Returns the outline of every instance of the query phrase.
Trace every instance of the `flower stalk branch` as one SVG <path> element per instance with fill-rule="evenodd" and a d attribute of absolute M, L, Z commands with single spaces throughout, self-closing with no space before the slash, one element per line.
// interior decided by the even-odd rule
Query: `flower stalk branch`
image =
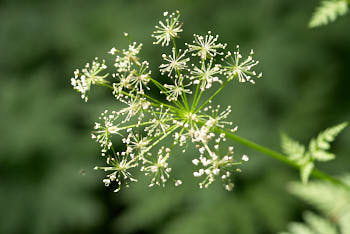
<path fill-rule="evenodd" d="M 299 165 L 294 161 L 288 158 L 287 156 L 263 146 L 260 145 L 244 138 L 230 132 L 226 130 L 218 128 L 213 129 L 218 134 L 222 134 L 223 132 L 226 136 L 228 138 L 239 143 L 257 151 L 273 158 L 283 163 L 295 168 L 300 169 L 301 169 L 301 166 Z M 350 191 L 350 187 L 342 181 L 315 168 L 314 168 L 311 173 L 312 176 L 319 179 L 338 185 Z"/>

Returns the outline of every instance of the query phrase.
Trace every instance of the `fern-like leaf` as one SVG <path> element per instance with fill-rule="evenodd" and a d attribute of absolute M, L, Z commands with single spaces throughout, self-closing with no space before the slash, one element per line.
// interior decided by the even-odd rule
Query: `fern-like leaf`
<path fill-rule="evenodd" d="M 288 232 L 283 232 L 279 234 L 314 234 L 310 228 L 306 225 L 302 223 L 298 223 L 294 222 L 288 225 Z"/>
<path fill-rule="evenodd" d="M 330 143 L 334 141 L 335 137 L 347 126 L 347 122 L 340 124 L 329 128 L 325 130 L 318 135 L 316 139 L 312 139 L 309 146 L 309 151 L 311 154 L 312 158 L 319 161 L 327 161 L 331 160 L 335 158 L 335 155 L 330 153 L 326 152 L 326 150 L 330 149 Z"/>
<path fill-rule="evenodd" d="M 350 192 L 344 188 L 327 182 L 321 181 L 312 181 L 307 184 L 297 183 L 291 183 L 288 188 L 290 192 L 316 208 L 327 217 L 337 217 L 338 219 L 344 215 L 349 215 L 348 217 L 350 218 Z M 345 183 L 350 185 L 350 174 L 340 179 Z"/>
<path fill-rule="evenodd" d="M 285 134 L 281 134 L 281 146 L 284 153 L 293 161 L 299 165 L 300 169 L 300 176 L 303 183 L 306 184 L 308 181 L 314 167 L 314 161 L 328 161 L 334 159 L 335 155 L 326 151 L 330 149 L 330 143 L 334 141 L 335 137 L 347 126 L 347 122 L 328 128 L 322 132 L 318 134 L 318 136 L 310 141 L 309 148 L 306 152 L 305 147 Z"/>
<path fill-rule="evenodd" d="M 288 227 L 289 232 L 284 232 L 279 234 L 338 234 L 337 230 L 334 224 L 333 224 L 327 219 L 321 216 L 315 214 L 311 212 L 305 212 L 303 216 L 305 221 L 305 223 L 291 223 Z"/>
<path fill-rule="evenodd" d="M 305 147 L 298 142 L 294 140 L 285 134 L 281 134 L 281 143 L 282 151 L 287 155 L 293 160 L 300 160 L 303 156 L 305 152 Z"/>
<path fill-rule="evenodd" d="M 317 143 L 319 148 L 324 150 L 328 150 L 330 147 L 330 142 L 334 141 L 335 137 L 347 126 L 347 123 L 345 122 L 340 124 L 329 128 L 319 134 L 317 138 Z"/>
<path fill-rule="evenodd" d="M 315 214 L 311 212 L 305 212 L 304 215 L 304 219 L 308 225 L 313 231 L 314 229 L 314 233 L 321 234 L 336 234 L 338 233 L 336 227 L 327 219 L 321 216 Z"/>
<path fill-rule="evenodd" d="M 309 27 L 311 27 L 311 28 L 320 26 L 325 25 L 336 20 L 336 18 L 345 14 L 348 12 L 348 4 L 346 0 L 324 0 L 326 1 L 322 1 L 321 6 L 317 7 L 309 23 Z"/>
<path fill-rule="evenodd" d="M 300 170 L 300 174 L 302 182 L 303 183 L 305 184 L 308 183 L 309 178 L 314 167 L 314 164 L 311 162 L 307 162 L 306 164 L 302 165 L 302 166 Z"/>
<path fill-rule="evenodd" d="M 347 213 L 343 215 L 339 218 L 339 223 L 340 229 L 342 234 L 350 234 L 350 212 Z"/>
<path fill-rule="evenodd" d="M 288 188 L 291 193 L 299 197 L 313 206 L 321 215 L 317 215 L 310 212 L 305 212 L 303 216 L 305 223 L 296 223 L 294 222 L 288 225 L 288 232 L 283 232 L 279 234 L 350 234 L 350 191 L 342 187 L 323 181 L 316 181 L 308 184 L 296 183 L 291 183 Z M 350 175 L 347 175 L 340 179 L 346 184 L 350 185 Z"/>

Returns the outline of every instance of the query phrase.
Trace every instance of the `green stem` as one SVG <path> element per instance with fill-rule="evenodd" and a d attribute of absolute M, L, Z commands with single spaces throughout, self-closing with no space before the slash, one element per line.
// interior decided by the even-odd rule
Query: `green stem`
<path fill-rule="evenodd" d="M 165 138 L 179 127 L 180 126 L 173 125 L 173 126 L 169 128 L 165 134 L 157 139 L 157 140 L 153 142 L 151 146 L 150 145 L 146 151 L 147 152 L 153 147 Z"/>
<path fill-rule="evenodd" d="M 183 97 L 182 98 L 184 103 L 187 110 L 189 110 L 189 107 L 186 94 L 184 91 L 182 95 Z"/>
<path fill-rule="evenodd" d="M 177 111 L 177 109 L 173 106 L 166 104 L 160 101 L 145 94 L 141 94 L 146 98 L 147 98 L 152 101 L 156 103 L 158 103 L 156 104 L 160 106 L 162 105 L 169 108 L 170 109 L 176 113 Z M 100 84 L 98 85 L 103 86 L 109 88 L 113 90 L 114 89 L 113 86 L 112 86 L 108 84 Z M 121 91 L 121 93 L 127 96 L 134 97 L 134 96 L 127 92 L 123 91 Z"/>
<path fill-rule="evenodd" d="M 118 129 L 119 130 L 125 130 L 125 129 L 137 127 L 146 125 L 153 124 L 153 122 L 151 121 L 147 121 L 149 122 L 143 122 L 139 124 L 134 124 L 126 126 L 123 126 Z M 168 122 L 174 120 L 172 119 L 164 119 L 164 122 Z"/>
<path fill-rule="evenodd" d="M 199 102 L 203 93 L 203 91 L 201 88 L 195 104 L 195 108 L 197 108 Z M 197 112 L 196 110 L 195 114 Z"/>
<path fill-rule="evenodd" d="M 253 142 L 222 129 L 218 128 L 214 128 L 214 132 L 218 134 L 224 133 L 226 136 L 228 138 L 246 146 L 264 154 L 267 155 L 284 163 L 295 168 L 300 169 L 301 167 L 293 161 L 288 158 L 287 156 L 265 147 L 257 144 Z M 323 180 L 327 181 L 340 186 L 350 191 L 350 186 L 346 184 L 340 180 L 317 169 L 315 168 L 314 168 L 311 174 L 314 177 Z"/>
<path fill-rule="evenodd" d="M 169 91 L 160 83 L 156 80 L 150 77 L 148 78 L 165 94 Z M 178 101 L 173 101 L 173 102 L 178 108 L 182 109 L 183 107 L 183 105 Z"/>
<path fill-rule="evenodd" d="M 114 89 L 113 86 L 110 85 L 106 83 L 102 83 L 104 84 L 98 84 L 98 85 L 109 88 L 113 90 Z"/>
<path fill-rule="evenodd" d="M 200 84 L 197 84 L 197 85 L 194 97 L 191 108 L 191 112 L 195 110 L 196 106 L 195 103 L 196 105 L 196 100 L 198 95 Z"/>
<path fill-rule="evenodd" d="M 224 84 L 209 98 L 197 109 L 195 113 L 196 113 L 201 110 L 204 106 L 208 104 L 208 102 L 212 100 L 217 94 L 221 92 L 221 91 L 231 80 L 232 79 L 227 79 L 229 80 L 226 80 Z"/>
<path fill-rule="evenodd" d="M 192 111 L 196 110 L 198 104 L 203 91 L 204 90 L 200 89 L 201 85 L 201 84 L 200 80 L 198 84 L 197 84 L 195 96 L 192 104 L 191 112 L 194 112 Z M 205 63 L 205 59 L 201 59 L 201 69 L 204 69 Z M 200 92 L 198 97 L 199 88 L 200 90 Z"/>
<path fill-rule="evenodd" d="M 181 98 L 187 110 L 189 110 L 188 102 L 187 99 L 186 94 L 185 92 L 181 94 Z M 175 38 L 173 36 L 172 40 L 175 52 L 175 56 L 177 59 L 178 54 L 177 49 Z M 180 71 L 176 69 L 177 75 L 178 73 L 178 77 L 180 80 L 181 75 Z"/>

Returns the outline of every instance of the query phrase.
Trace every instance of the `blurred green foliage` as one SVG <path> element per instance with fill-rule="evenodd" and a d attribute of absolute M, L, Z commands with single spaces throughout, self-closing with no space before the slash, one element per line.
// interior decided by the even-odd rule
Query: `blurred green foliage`
<path fill-rule="evenodd" d="M 333 0 L 329 1 L 325 0 L 325 1 L 322 0 L 320 4 L 315 10 L 311 19 L 309 23 L 309 27 L 311 28 L 318 27 L 320 26 L 329 24 L 331 22 L 335 21 L 339 16 L 343 16 L 344 15 L 348 12 L 348 4 L 350 4 L 349 0 Z"/>
<path fill-rule="evenodd" d="M 290 192 L 306 202 L 312 205 L 314 209 L 318 211 L 318 214 L 308 211 L 305 212 L 303 216 L 305 223 L 299 223 L 293 222 L 288 225 L 288 233 L 283 231 L 283 234 L 319 234 L 338 234 L 336 233 L 346 234 L 350 233 L 350 191 L 339 186 L 323 181 L 315 181 L 308 184 L 296 183 L 291 183 L 288 187 Z M 350 176 L 346 174 L 339 178 L 346 184 L 350 185 Z"/>
<path fill-rule="evenodd" d="M 270 0 L 257 1 L 249 0 L 232 1 L 188 0 L 171 1 L 167 0 L 100 1 L 84 0 L 69 1 L 19 0 L 2 0 L 0 4 L 0 127 L 1 131 L 0 148 L 0 234 L 33 233 L 37 234 L 58 233 L 211 233 L 226 234 L 275 233 L 284 229 L 288 221 L 301 219 L 300 214 L 305 205 L 287 193 L 285 187 L 287 182 L 298 178 L 296 171 L 255 152 L 236 144 L 236 153 L 247 152 L 251 159 L 240 176 L 236 178 L 236 190 L 228 194 L 218 183 L 207 190 L 200 190 L 191 175 L 192 168 L 186 154 L 194 153 L 190 149 L 173 160 L 178 174 L 182 175 L 185 182 L 181 188 L 149 188 L 142 182 L 117 194 L 102 185 L 103 174 L 92 170 L 95 165 L 103 162 L 99 157 L 97 145 L 90 140 L 89 133 L 100 112 L 114 105 L 112 98 L 101 89 L 94 89 L 86 105 L 70 87 L 70 79 L 75 68 L 81 67 L 96 56 L 102 56 L 113 46 L 119 47 L 127 45 L 122 32 L 129 32 L 133 40 L 144 42 L 144 56 L 155 70 L 160 62 L 161 48 L 152 45 L 150 34 L 163 11 L 180 9 L 184 25 L 184 32 L 181 41 L 191 41 L 193 33 L 204 34 L 208 29 L 221 35 L 221 41 L 228 42 L 231 49 L 239 42 L 242 52 L 254 48 L 265 77 L 254 86 L 236 84 L 216 99 L 216 103 L 233 106 L 232 121 L 239 125 L 239 134 L 264 145 L 279 149 L 279 131 L 284 131 L 305 143 L 321 129 L 350 119 L 350 82 L 348 70 L 350 59 L 350 44 L 349 17 L 345 16 L 329 26 L 314 30 L 308 29 L 307 24 L 313 10 L 318 1 L 303 2 Z M 338 158 L 334 161 L 325 165 L 321 168 L 333 174 L 349 170 L 350 131 L 346 130 L 333 146 Z"/>

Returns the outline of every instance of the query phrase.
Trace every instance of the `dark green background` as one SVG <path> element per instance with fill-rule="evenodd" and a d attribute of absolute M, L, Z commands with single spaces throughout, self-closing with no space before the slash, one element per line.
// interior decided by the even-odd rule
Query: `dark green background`
<path fill-rule="evenodd" d="M 192 167 L 190 163 L 191 151 L 183 155 L 174 155 L 178 169 L 177 173 L 185 182 L 181 188 L 157 188 L 149 189 L 143 181 L 116 194 L 104 187 L 102 180 L 105 174 L 91 169 L 96 165 L 103 165 L 103 159 L 99 156 L 98 145 L 91 140 L 89 133 L 100 112 L 114 105 L 113 98 L 102 89 L 94 89 L 86 105 L 72 89 L 70 82 L 74 69 L 83 66 L 97 55 L 107 57 L 106 52 L 113 46 L 118 47 L 127 45 L 122 32 L 129 32 L 133 40 L 144 43 L 143 57 L 150 61 L 155 69 L 159 64 L 162 51 L 158 46 L 152 45 L 150 36 L 163 11 L 180 9 L 185 28 L 180 41 L 192 41 L 192 33 L 203 34 L 208 30 L 220 34 L 221 41 L 228 42 L 231 49 L 239 42 L 242 53 L 248 54 L 250 48 L 254 48 L 264 76 L 255 86 L 236 83 L 215 99 L 217 104 L 232 105 L 231 119 L 239 126 L 239 134 L 271 148 L 279 150 L 279 133 L 283 131 L 305 143 L 322 129 L 350 119 L 349 67 L 350 63 L 350 16 L 343 17 L 328 26 L 312 30 L 307 28 L 308 20 L 319 1 L 271 0 L 246 0 L 236 1 L 184 0 L 180 1 L 158 0 L 100 1 L 85 0 L 71 1 L 55 0 L 37 0 L 27 1 L 9 0 L 0 2 L 0 190 L 0 234 L 108 233 L 224 234 L 229 233 L 245 234 L 274 233 L 284 230 L 288 221 L 299 220 L 301 211 L 309 207 L 286 192 L 288 182 L 299 179 L 296 171 L 263 155 L 235 144 L 237 153 L 247 152 L 251 159 L 237 179 L 234 192 L 225 192 L 219 184 L 215 184 L 207 190 L 200 190 L 191 176 Z M 333 150 L 338 156 L 335 161 L 319 167 L 332 174 L 340 174 L 349 170 L 350 157 L 350 129 L 341 135 L 333 146 Z M 86 175 L 79 174 L 83 168 Z"/>

